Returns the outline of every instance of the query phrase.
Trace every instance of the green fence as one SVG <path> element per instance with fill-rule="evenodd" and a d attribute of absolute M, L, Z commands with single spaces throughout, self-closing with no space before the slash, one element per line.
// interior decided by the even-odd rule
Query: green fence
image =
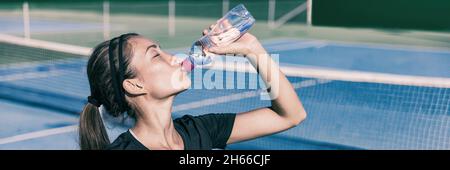
<path fill-rule="evenodd" d="M 427 30 L 443 30 L 450 31 L 450 0 L 313 0 L 313 25 L 332 26 L 357 27 L 384 28 L 420 29 Z"/>

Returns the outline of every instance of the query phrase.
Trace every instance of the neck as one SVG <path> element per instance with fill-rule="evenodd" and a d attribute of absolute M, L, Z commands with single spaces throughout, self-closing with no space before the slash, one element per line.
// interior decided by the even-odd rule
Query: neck
<path fill-rule="evenodd" d="M 135 109 L 137 117 L 136 123 L 132 130 L 138 138 L 138 140 L 148 148 L 156 149 L 160 148 L 165 149 L 175 149 L 180 147 L 182 142 L 181 138 L 178 133 L 174 128 L 173 121 L 171 116 L 174 97 L 172 96 L 166 99 L 156 100 L 136 99 L 135 104 Z"/>

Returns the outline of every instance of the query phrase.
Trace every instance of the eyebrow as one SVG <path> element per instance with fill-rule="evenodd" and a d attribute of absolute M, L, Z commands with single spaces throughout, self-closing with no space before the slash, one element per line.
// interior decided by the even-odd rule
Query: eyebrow
<path fill-rule="evenodd" d="M 148 46 L 145 52 L 145 55 L 147 53 L 150 48 L 155 48 L 159 47 L 155 44 Z"/>

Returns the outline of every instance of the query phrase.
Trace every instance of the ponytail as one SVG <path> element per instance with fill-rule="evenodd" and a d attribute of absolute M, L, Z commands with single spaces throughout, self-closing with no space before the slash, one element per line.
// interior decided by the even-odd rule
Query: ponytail
<path fill-rule="evenodd" d="M 110 143 L 108 136 L 101 117 L 98 107 L 91 103 L 87 103 L 83 110 L 80 114 L 79 131 L 79 144 L 81 150 L 98 150 L 105 149 Z"/>
<path fill-rule="evenodd" d="M 139 36 L 138 34 L 128 33 L 101 43 L 94 48 L 87 64 L 87 73 L 91 94 L 88 98 L 88 103 L 84 106 L 83 110 L 80 114 L 79 127 L 79 145 L 81 150 L 94 150 L 105 149 L 110 143 L 109 138 L 102 120 L 99 110 L 100 105 L 104 106 L 109 115 L 116 117 L 131 109 L 125 99 L 124 91 L 122 85 L 123 80 L 129 78 L 134 78 L 136 75 L 131 66 L 129 66 L 132 58 L 134 55 L 132 45 L 126 41 L 132 37 Z"/>

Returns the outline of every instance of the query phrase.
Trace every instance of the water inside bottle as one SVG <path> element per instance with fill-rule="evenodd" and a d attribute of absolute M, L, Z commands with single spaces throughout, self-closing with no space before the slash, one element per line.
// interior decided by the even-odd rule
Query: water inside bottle
<path fill-rule="evenodd" d="M 215 55 L 211 53 L 206 52 L 203 48 L 209 48 L 217 46 L 225 46 L 230 44 L 238 39 L 252 27 L 255 21 L 255 20 L 252 16 L 242 4 L 240 4 L 228 12 L 225 16 L 218 20 L 215 26 L 205 35 L 193 44 L 191 48 L 189 53 L 189 57 L 183 61 L 183 67 L 186 71 L 190 72 L 195 66 L 200 65 L 207 65 L 211 64 Z M 188 62 L 189 60 L 190 64 Z"/>

